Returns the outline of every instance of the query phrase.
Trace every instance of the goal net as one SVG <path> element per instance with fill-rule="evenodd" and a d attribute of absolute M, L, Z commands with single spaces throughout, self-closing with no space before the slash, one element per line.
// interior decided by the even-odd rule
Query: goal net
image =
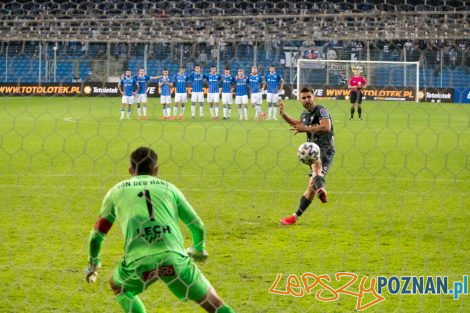
<path fill-rule="evenodd" d="M 302 86 L 315 86 L 323 90 L 317 92 L 317 96 L 338 99 L 343 99 L 348 96 L 348 83 L 356 68 L 367 81 L 367 88 L 363 92 L 365 99 L 376 100 L 409 100 L 419 102 L 419 90 L 420 86 L 419 69 L 419 62 L 368 61 L 346 60 L 301 59 L 298 59 L 297 64 L 297 81 L 296 79 L 297 90 L 300 90 Z"/>

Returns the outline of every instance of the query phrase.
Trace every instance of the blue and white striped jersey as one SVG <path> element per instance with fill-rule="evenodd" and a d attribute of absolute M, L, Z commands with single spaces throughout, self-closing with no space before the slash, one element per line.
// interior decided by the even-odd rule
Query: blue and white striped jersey
<path fill-rule="evenodd" d="M 136 78 L 134 77 L 124 77 L 120 82 L 119 84 L 122 88 L 125 96 L 133 96 L 133 94 L 135 90 L 135 86 L 137 82 Z"/>
<path fill-rule="evenodd" d="M 186 93 L 187 91 L 186 86 L 187 88 L 187 83 L 188 75 L 184 74 L 177 73 L 174 77 L 174 81 L 176 89 L 176 93 Z"/>
<path fill-rule="evenodd" d="M 135 78 L 139 87 L 137 93 L 140 94 L 145 94 L 147 93 L 147 89 L 148 81 L 151 79 L 150 76 L 146 75 L 142 76 L 135 76 Z"/>
<path fill-rule="evenodd" d="M 188 80 L 191 82 L 192 92 L 203 92 L 203 83 L 204 75 L 201 73 L 192 72 L 188 77 Z"/>
<path fill-rule="evenodd" d="M 254 75 L 250 74 L 248 78 L 249 82 L 250 92 L 253 93 L 259 93 L 260 91 L 261 85 L 263 80 L 262 79 L 261 75 L 257 74 L 258 75 Z"/>
<path fill-rule="evenodd" d="M 214 74 L 208 73 L 210 74 L 204 75 L 204 77 L 208 82 L 208 93 L 219 93 L 219 83 L 222 77 L 220 74 Z"/>
<path fill-rule="evenodd" d="M 267 85 L 267 92 L 270 93 L 278 93 L 279 87 L 282 80 L 283 80 L 281 75 L 276 72 L 272 73 L 272 75 L 269 71 L 265 76 L 265 81 Z"/>
<path fill-rule="evenodd" d="M 236 84 L 236 82 L 235 77 L 234 77 L 231 75 L 225 76 L 224 74 L 222 82 L 222 93 L 230 93 L 232 92 L 231 89 L 234 84 Z"/>
<path fill-rule="evenodd" d="M 243 96 L 247 95 L 247 85 L 248 81 L 247 77 L 239 78 L 237 75 L 236 82 L 236 96 Z"/>
<path fill-rule="evenodd" d="M 173 82 L 170 76 L 166 77 L 161 77 L 159 80 L 159 84 L 161 84 L 165 81 L 168 83 L 164 83 L 161 87 L 161 96 L 170 96 L 171 94 L 171 85 Z"/>

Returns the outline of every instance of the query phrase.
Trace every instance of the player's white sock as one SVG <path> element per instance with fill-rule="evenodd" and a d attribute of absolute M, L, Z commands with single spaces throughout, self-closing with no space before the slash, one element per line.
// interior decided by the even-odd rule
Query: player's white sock
<path fill-rule="evenodd" d="M 219 108 L 217 105 L 215 108 L 215 117 L 218 118 L 219 114 Z"/>
<path fill-rule="evenodd" d="M 231 108 L 228 108 L 227 113 L 227 117 L 230 118 L 232 110 Z"/>
<path fill-rule="evenodd" d="M 271 119 L 272 115 L 272 110 L 273 108 L 272 107 L 268 107 L 268 119 Z"/>
<path fill-rule="evenodd" d="M 129 119 L 131 114 L 131 109 L 129 108 L 127 112 L 127 119 Z"/>
<path fill-rule="evenodd" d="M 273 107 L 273 119 L 274 119 L 278 118 L 276 117 L 277 113 L 277 107 Z"/>
<path fill-rule="evenodd" d="M 212 119 L 214 116 L 214 108 L 212 107 L 210 107 L 210 115 Z"/>
<path fill-rule="evenodd" d="M 176 118 L 177 116 L 178 111 L 178 107 L 176 104 L 173 109 L 173 114 Z"/>
<path fill-rule="evenodd" d="M 191 113 L 192 117 L 195 117 L 196 107 L 195 108 L 195 103 L 192 103 L 191 109 Z"/>
<path fill-rule="evenodd" d="M 223 117 L 226 118 L 227 116 L 227 110 L 224 106 L 223 108 Z"/>
<path fill-rule="evenodd" d="M 168 119 L 171 115 L 171 108 L 169 104 L 166 109 L 166 112 Z"/>
<path fill-rule="evenodd" d="M 243 112 L 242 114 L 242 108 L 239 108 L 238 110 L 239 116 L 239 120 L 242 120 L 242 116 Z"/>
<path fill-rule="evenodd" d="M 200 103 L 199 109 L 200 113 L 200 115 L 202 118 L 204 114 L 203 113 L 203 103 Z"/>
<path fill-rule="evenodd" d="M 141 110 L 142 111 L 141 107 L 140 106 L 139 108 L 138 106 L 137 111 L 139 118 L 142 114 Z"/>
<path fill-rule="evenodd" d="M 255 117 L 258 117 L 261 113 L 261 109 L 259 104 L 257 104 L 255 108 Z"/>
<path fill-rule="evenodd" d="M 180 111 L 180 116 L 183 116 L 185 111 L 185 107 L 183 104 Z"/>
<path fill-rule="evenodd" d="M 143 108 L 143 115 L 146 116 L 147 116 L 147 108 L 145 105 Z"/>
<path fill-rule="evenodd" d="M 244 111 L 245 120 L 248 120 L 248 110 L 245 106 Z"/>

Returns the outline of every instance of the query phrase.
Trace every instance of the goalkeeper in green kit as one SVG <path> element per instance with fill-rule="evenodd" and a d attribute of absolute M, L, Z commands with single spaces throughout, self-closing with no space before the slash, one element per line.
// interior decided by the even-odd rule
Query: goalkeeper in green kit
<path fill-rule="evenodd" d="M 199 269 L 191 260 L 204 261 L 208 255 L 204 247 L 204 224 L 179 189 L 170 183 L 156 177 L 158 170 L 156 153 L 150 148 L 140 147 L 131 154 L 129 172 L 132 177 L 117 184 L 109 190 L 103 201 L 99 217 L 90 235 L 89 246 L 89 262 L 86 272 L 86 280 L 90 283 L 95 282 L 101 265 L 100 252 L 103 240 L 115 221 L 120 224 L 125 240 L 123 261 L 114 271 L 110 281 L 111 288 L 124 312 L 147 312 L 138 295 L 156 281 L 161 280 L 181 300 L 189 299 L 195 301 L 208 312 L 215 312 L 219 313 L 234 312 L 232 308 L 225 304 Z M 185 250 L 183 237 L 178 225 L 179 218 L 187 225 L 192 235 L 194 246 Z"/>

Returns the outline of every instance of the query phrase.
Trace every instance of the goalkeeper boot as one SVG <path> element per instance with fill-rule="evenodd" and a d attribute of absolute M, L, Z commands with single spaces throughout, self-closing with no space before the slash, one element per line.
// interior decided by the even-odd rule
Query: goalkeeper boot
<path fill-rule="evenodd" d="M 318 197 L 322 203 L 326 203 L 327 201 L 327 193 L 325 189 L 325 188 L 322 187 L 317 189 L 316 193 Z"/>
<path fill-rule="evenodd" d="M 291 225 L 295 224 L 298 218 L 295 214 L 293 214 L 289 216 L 281 219 L 280 222 L 283 225 Z"/>

